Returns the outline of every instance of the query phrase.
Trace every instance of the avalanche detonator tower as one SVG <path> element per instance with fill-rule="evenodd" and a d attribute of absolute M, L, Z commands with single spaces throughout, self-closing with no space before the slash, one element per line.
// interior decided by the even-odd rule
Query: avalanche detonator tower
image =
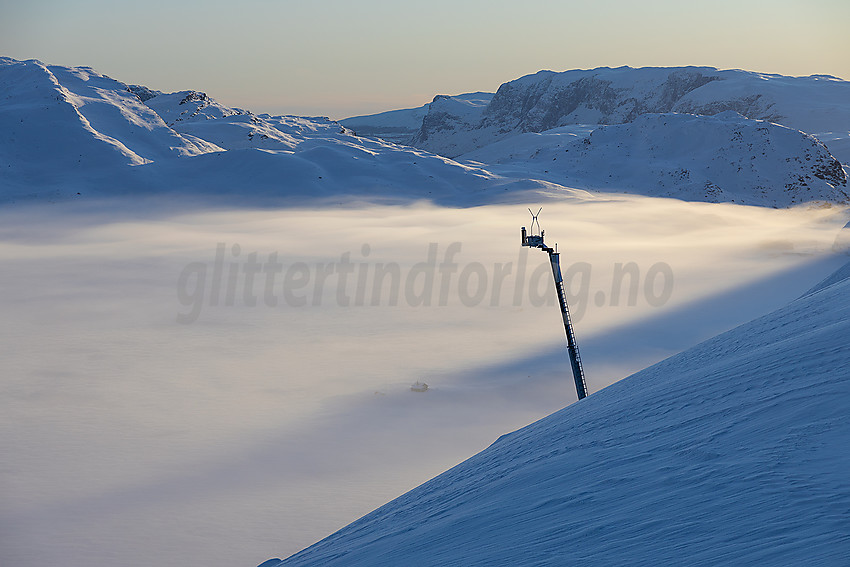
<path fill-rule="evenodd" d="M 561 312 L 566 334 L 568 352 L 579 401 L 587 396 L 587 389 L 581 360 L 574 333 L 565 293 L 564 285 L 559 262 L 559 253 L 554 249 L 545 245 L 544 240 L 544 233 L 540 228 L 538 217 L 542 207 L 536 215 L 529 209 L 532 216 L 531 234 L 527 234 L 526 228 L 522 226 L 522 246 L 540 248 L 548 253 Z M 539 234 L 535 234 L 534 226 L 536 223 Z"/>

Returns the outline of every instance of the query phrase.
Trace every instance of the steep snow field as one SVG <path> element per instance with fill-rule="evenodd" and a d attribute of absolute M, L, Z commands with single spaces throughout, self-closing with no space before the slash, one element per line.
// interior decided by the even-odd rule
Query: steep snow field
<path fill-rule="evenodd" d="M 710 565 L 845 565 L 850 554 L 850 454 L 846 449 L 850 434 L 847 409 L 850 404 L 850 302 L 850 281 L 847 268 L 843 277 L 816 288 L 791 304 L 657 364 L 529 426 L 499 439 L 488 449 L 350 525 L 281 565 Z"/>

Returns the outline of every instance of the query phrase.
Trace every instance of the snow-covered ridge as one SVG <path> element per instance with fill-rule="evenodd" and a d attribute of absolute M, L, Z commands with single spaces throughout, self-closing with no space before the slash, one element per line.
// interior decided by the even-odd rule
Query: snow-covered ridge
<path fill-rule="evenodd" d="M 369 115 L 352 117 L 340 120 L 341 124 L 353 130 L 359 135 L 380 138 L 400 144 L 409 144 L 414 136 L 420 131 L 424 119 L 430 114 L 429 110 L 433 105 L 448 106 L 453 105 L 459 107 L 472 109 L 486 106 L 493 97 L 493 93 L 476 92 L 457 95 L 436 95 L 431 103 L 416 108 L 395 110 Z M 430 119 L 433 120 L 433 114 Z"/>
<path fill-rule="evenodd" d="M 712 339 L 623 380 L 529 426 L 499 439 L 488 449 L 284 561 L 281 565 L 573 565 L 757 565 L 842 565 L 850 554 L 845 512 L 850 506 L 850 488 L 846 473 L 850 463 L 845 447 L 850 431 L 845 409 L 850 403 L 850 353 L 844 344 L 850 333 L 850 271 L 846 267 L 809 294 L 779 310 Z"/>
<path fill-rule="evenodd" d="M 561 126 L 579 124 L 616 124 L 630 122 L 642 114 L 671 112 L 712 115 L 731 110 L 749 118 L 776 122 L 812 134 L 850 131 L 850 83 L 836 78 L 819 75 L 808 77 L 791 77 L 738 70 L 719 70 L 710 67 L 638 68 L 621 67 L 559 72 L 543 71 L 502 84 L 486 107 L 462 109 L 432 102 L 419 131 L 412 141 L 412 145 L 447 156 L 454 157 L 516 134 L 542 131 Z"/>

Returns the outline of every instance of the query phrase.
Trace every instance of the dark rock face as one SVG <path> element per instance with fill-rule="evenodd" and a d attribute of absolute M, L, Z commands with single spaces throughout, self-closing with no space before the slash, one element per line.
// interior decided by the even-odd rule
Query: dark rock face
<path fill-rule="evenodd" d="M 770 111 L 771 104 L 763 102 L 763 95 L 759 94 L 752 95 L 729 100 L 715 101 L 700 105 L 689 102 L 678 105 L 676 111 L 684 113 L 706 115 L 713 115 L 728 111 L 733 111 L 746 117 L 780 123 L 784 117 L 779 114 Z"/>
<path fill-rule="evenodd" d="M 682 97 L 696 89 L 699 88 L 712 81 L 721 79 L 716 76 L 706 76 L 700 72 L 680 71 L 672 71 L 662 87 L 660 95 L 660 108 L 664 109 L 659 112 L 669 112 Z"/>
<path fill-rule="evenodd" d="M 816 177 L 825 181 L 834 187 L 847 187 L 847 176 L 840 162 L 829 154 L 829 150 L 819 140 L 817 144 L 823 148 L 823 153 L 820 153 L 816 156 L 812 174 Z"/>
<path fill-rule="evenodd" d="M 640 114 L 670 112 L 684 95 L 706 84 L 720 78 L 705 75 L 697 71 L 675 70 L 670 73 L 651 98 L 635 96 L 631 89 L 623 87 L 617 88 L 611 80 L 607 80 L 596 74 L 579 78 L 571 82 L 558 81 L 560 74 L 553 74 L 527 85 L 516 81 L 502 84 L 485 112 L 482 125 L 495 124 L 513 124 L 523 132 L 537 132 L 573 123 L 568 117 L 582 108 L 600 112 L 600 124 L 631 122 Z"/>
<path fill-rule="evenodd" d="M 485 123 L 497 124 L 510 123 L 512 118 L 516 120 L 516 124 L 522 132 L 538 132 L 562 125 L 562 119 L 582 107 L 598 111 L 604 115 L 610 115 L 616 110 L 619 92 L 611 86 L 611 82 L 595 77 L 587 77 L 576 80 L 565 87 L 553 86 L 552 79 L 523 88 L 500 88 L 490 105 L 499 104 L 492 112 L 485 112 Z"/>
<path fill-rule="evenodd" d="M 160 91 L 154 90 L 142 85 L 129 85 L 126 89 L 136 95 L 142 103 L 164 93 Z"/>
<path fill-rule="evenodd" d="M 453 129 L 455 122 L 460 118 L 457 116 L 445 111 L 437 111 L 433 112 L 429 112 L 423 120 L 423 136 L 427 141 L 428 132 L 438 132 Z"/>
<path fill-rule="evenodd" d="M 199 102 L 205 105 L 209 104 L 210 100 L 206 93 L 193 91 L 191 91 L 179 102 L 180 106 L 189 102 Z"/>

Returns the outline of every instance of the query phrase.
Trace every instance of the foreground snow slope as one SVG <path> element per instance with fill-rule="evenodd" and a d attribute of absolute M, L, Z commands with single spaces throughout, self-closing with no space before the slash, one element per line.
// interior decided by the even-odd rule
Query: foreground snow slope
<path fill-rule="evenodd" d="M 547 254 L 518 246 L 519 229 L 533 203 L 460 209 L 425 206 L 234 209 L 204 210 L 204 204 L 145 199 L 112 199 L 98 207 L 88 202 L 0 208 L 0 310 L 1 314 L 0 455 L 6 455 L 0 475 L 0 566 L 26 567 L 253 566 L 270 556 L 289 556 L 486 448 L 500 435 L 537 421 L 576 399 L 565 358 L 562 321 L 556 308 Z M 625 196 L 546 203 L 541 217 L 546 233 L 559 247 L 564 272 L 573 274 L 570 301 L 592 392 L 710 337 L 783 306 L 844 264 L 825 253 L 848 248 L 836 235 L 850 218 L 844 207 L 774 209 Z M 406 300 L 407 281 L 417 286 L 434 242 L 438 268 L 454 241 L 463 245 L 447 287 L 436 269 L 430 307 Z M 675 290 L 667 303 L 649 303 L 645 290 L 646 273 L 661 261 L 675 273 Z M 485 297 L 476 308 L 462 298 L 459 274 L 474 264 L 486 268 Z M 374 275 L 380 266 L 400 267 L 399 304 L 386 292 L 372 305 Z M 270 267 L 273 255 L 284 267 L 270 291 L 265 272 L 256 275 L 252 286 L 244 276 L 252 258 Z M 302 262 L 309 267 L 306 284 L 291 291 L 307 305 L 287 300 L 283 280 Z M 615 302 L 616 262 L 634 263 L 638 273 L 623 282 Z M 233 304 L 225 298 L 231 266 L 240 268 Z M 365 305 L 357 306 L 358 278 L 364 265 L 368 271 Z M 214 275 L 218 243 L 227 247 L 221 278 Z M 206 275 L 181 284 L 182 273 L 205 266 Z M 501 265 L 514 268 L 495 292 L 495 274 Z M 425 394 L 409 391 L 415 380 L 430 384 Z M 322 267 L 336 267 L 318 291 Z M 358 268 L 344 280 L 343 261 Z M 195 323 L 179 323 L 198 306 Z M 218 306 L 211 302 L 216 284 L 222 293 Z M 243 292 L 254 286 L 254 304 Z"/>
<path fill-rule="evenodd" d="M 850 464 L 850 424 L 845 417 L 850 401 L 850 302 L 850 280 L 846 268 L 842 278 L 833 278 L 782 309 L 723 334 L 638 373 L 529 426 L 499 439 L 488 449 L 285 561 L 284 565 L 712 565 L 845 565 L 849 556 Z"/>

